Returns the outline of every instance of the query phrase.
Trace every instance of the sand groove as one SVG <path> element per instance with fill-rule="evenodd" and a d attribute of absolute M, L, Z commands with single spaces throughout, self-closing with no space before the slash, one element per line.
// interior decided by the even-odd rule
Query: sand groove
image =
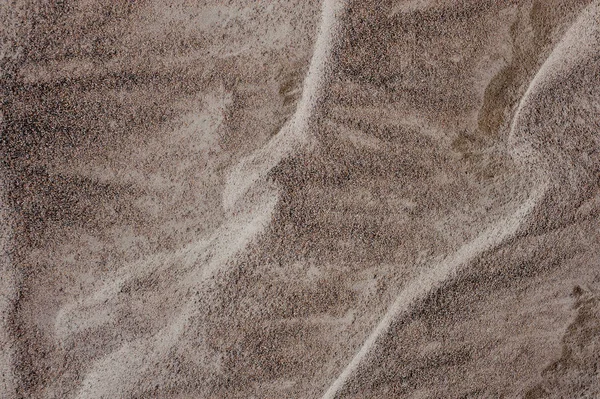
<path fill-rule="evenodd" d="M 600 85 L 600 0 L 425 1 L 365 0 L 231 2 L 181 0 L 109 3 L 73 0 L 38 8 L 26 59 L 15 79 L 14 102 L 7 110 L 6 164 L 15 171 L 7 201 L 12 211 L 0 206 L 0 217 L 24 225 L 16 237 L 6 228 L 0 232 L 1 318 L 0 333 L 0 397 L 69 398 L 476 397 L 542 397 L 564 389 L 556 380 L 592 370 L 594 337 L 585 336 L 600 325 L 593 285 L 600 282 L 597 222 L 600 212 Z M 14 265 L 4 252 L 12 244 L 26 249 Z M 590 375 L 584 388 L 569 384 L 572 395 L 593 391 Z M 18 310 L 10 304 L 18 290 L 21 296 Z M 24 274 L 16 292 L 15 270 Z"/>

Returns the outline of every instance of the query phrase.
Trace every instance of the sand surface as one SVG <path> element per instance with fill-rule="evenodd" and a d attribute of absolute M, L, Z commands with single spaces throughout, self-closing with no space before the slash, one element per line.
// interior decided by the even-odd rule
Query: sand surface
<path fill-rule="evenodd" d="M 6 0 L 0 6 L 0 398 L 600 398 L 600 0 L 260 0 L 164 0 Z"/>

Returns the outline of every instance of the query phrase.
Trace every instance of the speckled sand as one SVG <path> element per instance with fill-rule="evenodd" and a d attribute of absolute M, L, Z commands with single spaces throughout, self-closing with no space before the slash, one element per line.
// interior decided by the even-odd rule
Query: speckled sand
<path fill-rule="evenodd" d="M 600 0 L 281 0 L 277 1 L 105 0 L 8 0 L 0 4 L 0 377 L 0 398 L 241 398 L 600 398 Z"/>

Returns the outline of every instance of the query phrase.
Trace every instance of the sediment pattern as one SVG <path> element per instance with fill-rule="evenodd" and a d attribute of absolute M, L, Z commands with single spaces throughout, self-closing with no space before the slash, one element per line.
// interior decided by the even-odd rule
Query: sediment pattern
<path fill-rule="evenodd" d="M 598 222 L 600 206 L 600 2 L 587 0 L 457 1 L 223 1 L 73 1 L 47 4 L 30 0 L 3 6 L 2 91 L 1 261 L 0 388 L 5 398 L 189 398 L 285 398 L 592 397 L 600 395 L 598 361 L 600 265 Z"/>

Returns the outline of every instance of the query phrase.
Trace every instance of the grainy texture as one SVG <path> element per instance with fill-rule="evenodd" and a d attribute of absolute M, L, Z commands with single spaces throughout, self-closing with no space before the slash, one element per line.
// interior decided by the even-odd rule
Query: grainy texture
<path fill-rule="evenodd" d="M 13 0 L 0 3 L 0 141 L 0 292 L 0 398 L 595 398 L 600 396 L 600 4 L 599 0 L 337 0 L 309 1 L 67 0 L 63 1 Z"/>

